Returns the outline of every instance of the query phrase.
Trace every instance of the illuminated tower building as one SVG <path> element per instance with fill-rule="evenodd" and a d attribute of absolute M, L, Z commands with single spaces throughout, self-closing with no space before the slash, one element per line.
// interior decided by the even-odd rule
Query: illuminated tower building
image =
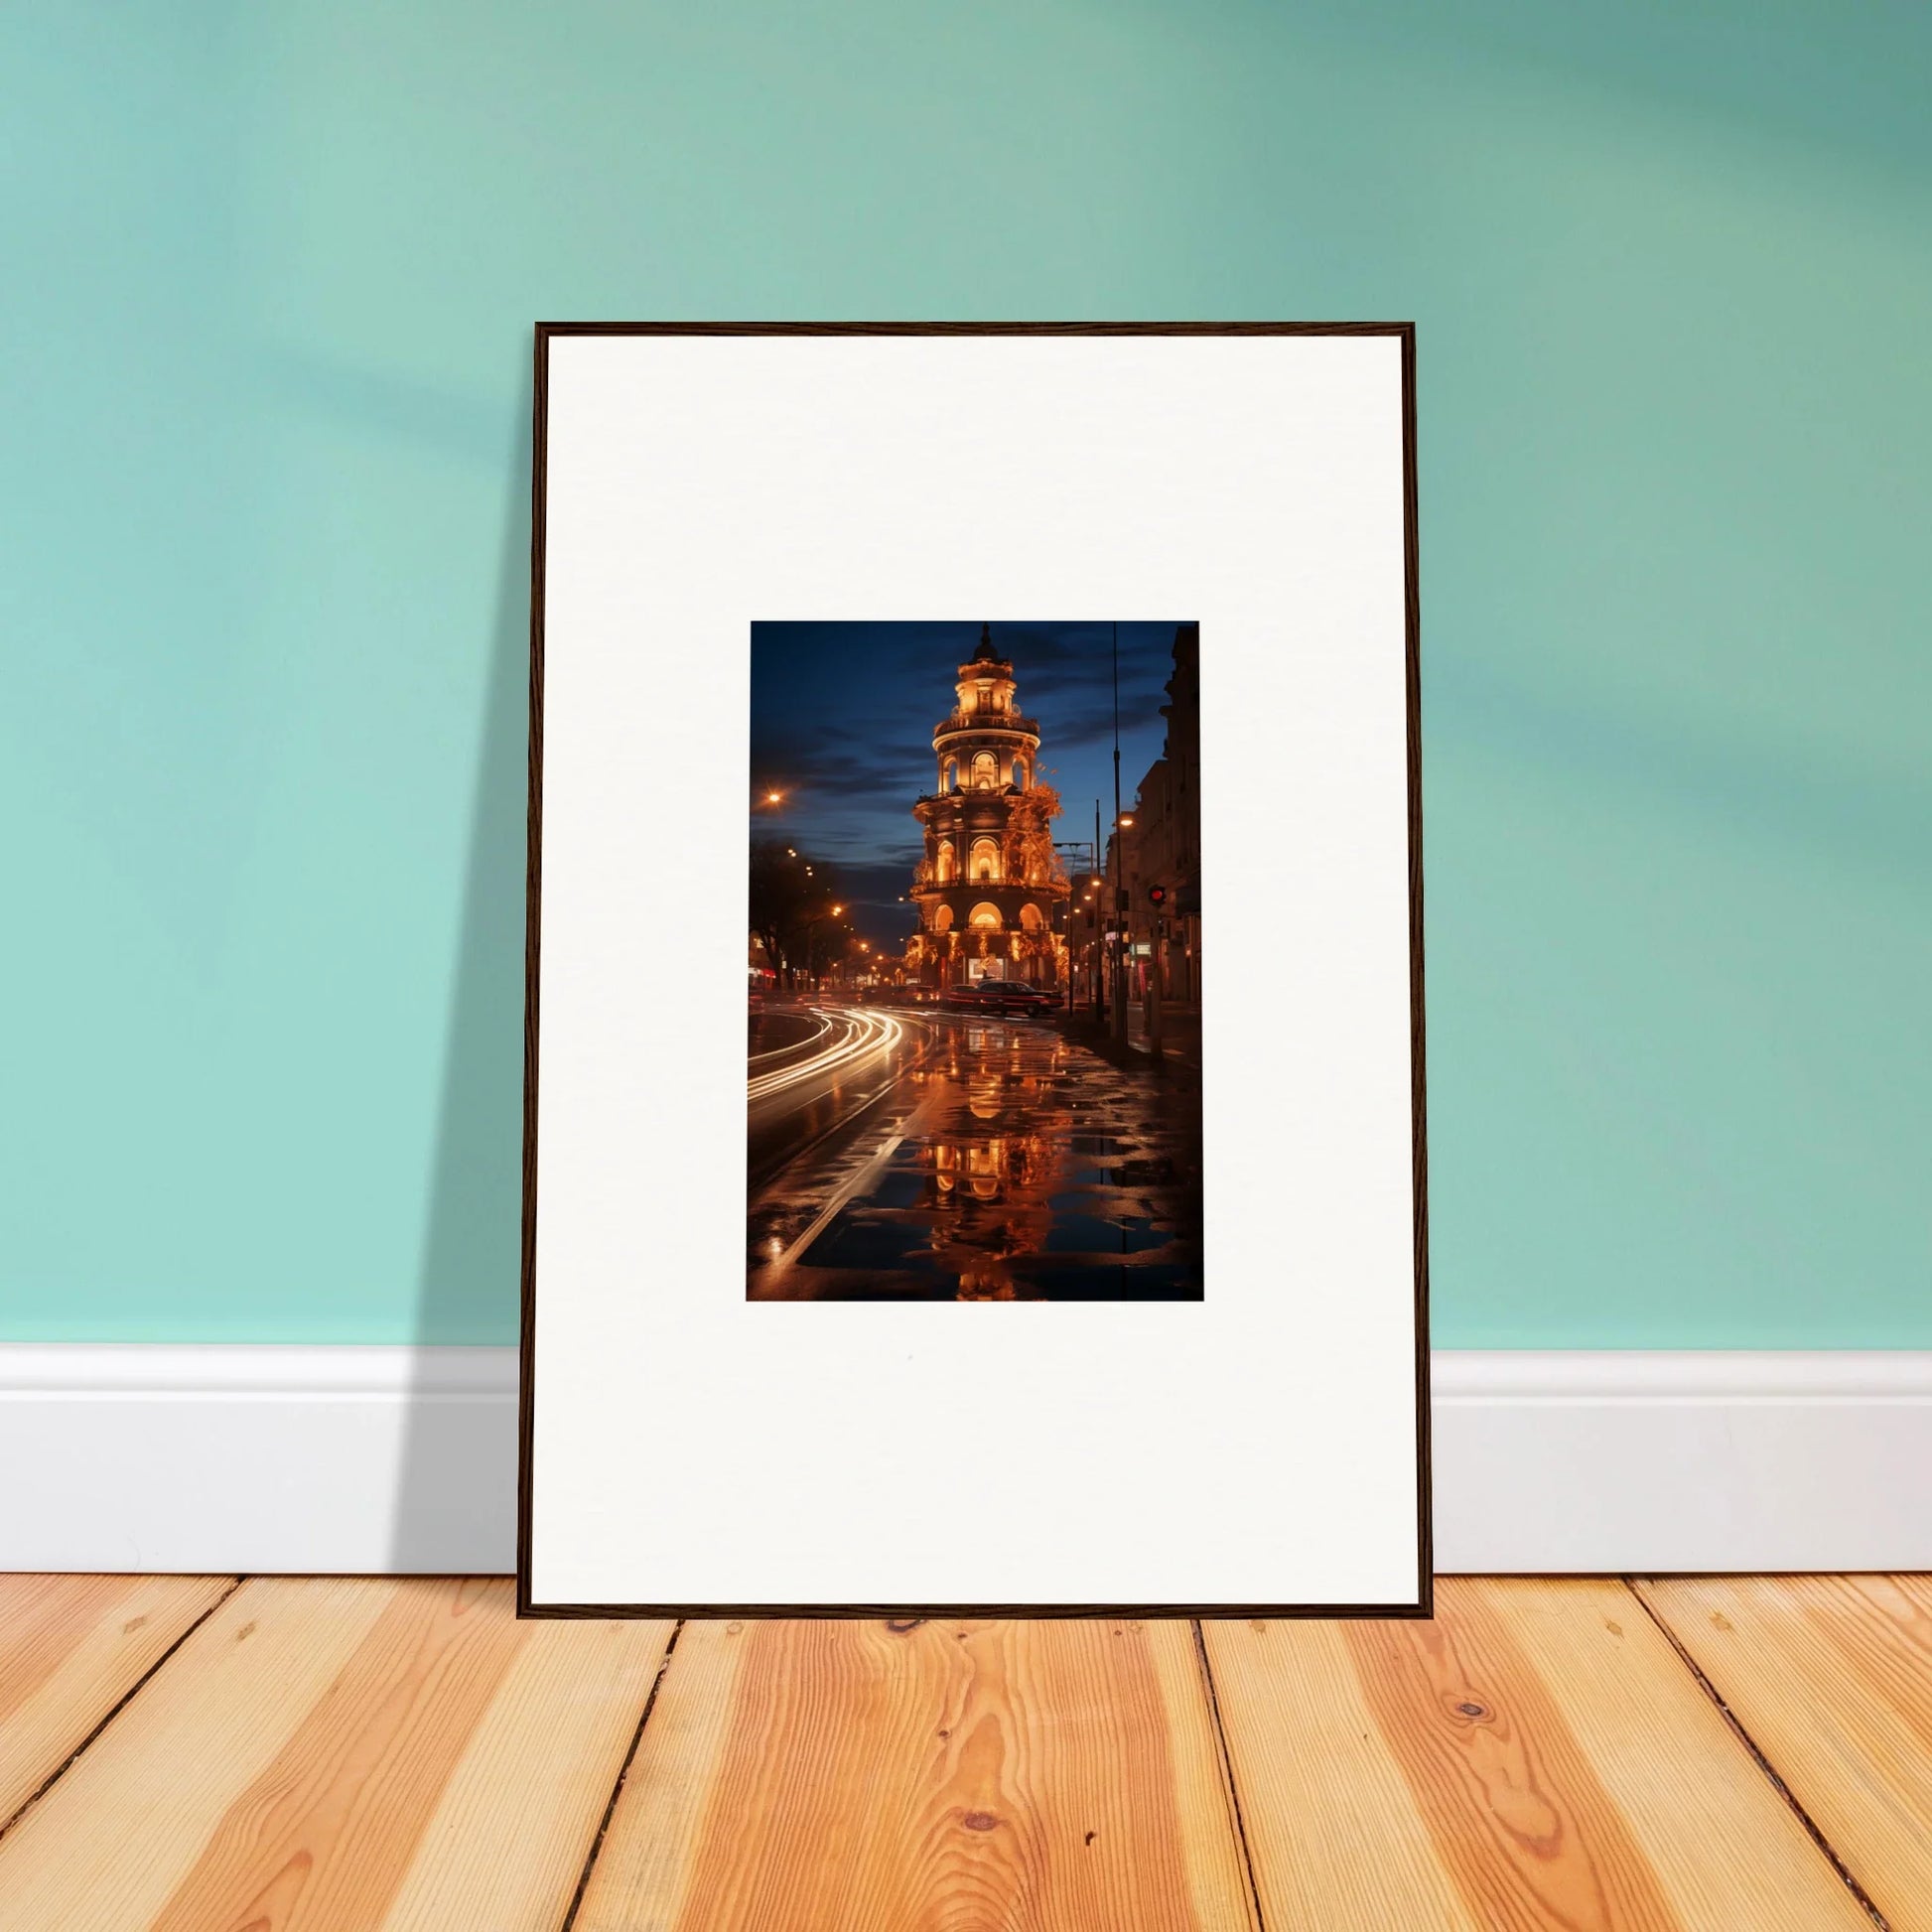
<path fill-rule="evenodd" d="M 1022 978 L 1052 987 L 1063 980 L 1064 939 L 1054 932 L 1056 906 L 1070 892 L 1052 849 L 1051 821 L 1060 808 L 1056 792 L 1037 781 L 1038 724 L 1016 709 L 1013 663 L 999 655 L 986 624 L 971 660 L 957 667 L 956 708 L 935 727 L 932 744 L 937 763 L 937 792 L 919 797 L 912 810 L 924 829 L 924 856 L 916 871 L 912 897 L 919 906 L 920 930 L 909 950 L 929 982 L 942 984 L 982 977 Z"/>

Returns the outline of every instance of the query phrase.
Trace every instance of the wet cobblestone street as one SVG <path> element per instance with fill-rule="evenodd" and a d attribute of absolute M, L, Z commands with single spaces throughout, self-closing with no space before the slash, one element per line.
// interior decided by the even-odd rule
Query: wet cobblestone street
<path fill-rule="evenodd" d="M 750 1202 L 749 1293 L 753 1299 L 1198 1300 L 1203 1293 L 1197 1086 L 1191 1081 L 1122 1070 L 1044 1023 L 923 1018 L 889 1093 L 873 1102 L 861 1129 L 791 1163 Z"/>

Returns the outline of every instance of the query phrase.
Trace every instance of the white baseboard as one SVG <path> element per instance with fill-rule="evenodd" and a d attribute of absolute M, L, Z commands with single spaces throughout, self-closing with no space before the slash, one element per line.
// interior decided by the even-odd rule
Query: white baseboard
<path fill-rule="evenodd" d="M 0 1346 L 0 1465 L 11 1473 L 9 1506 L 0 1511 L 0 1570 L 366 1574 L 506 1573 L 514 1568 L 516 1453 L 516 1350 L 503 1347 L 12 1344 Z"/>
<path fill-rule="evenodd" d="M 514 1566 L 515 1353 L 510 1348 L 0 1344 L 0 1466 L 8 1470 L 8 1504 L 0 1514 L 0 1570 L 277 1573 L 505 1573 Z M 1932 1352 L 1569 1352 L 1445 1351 L 1434 1358 L 1437 1567 L 1445 1574 L 1932 1569 Z"/>
<path fill-rule="evenodd" d="M 1932 1570 L 1932 1351 L 1445 1351 L 1433 1361 L 1437 1569 L 1443 1574 Z"/>

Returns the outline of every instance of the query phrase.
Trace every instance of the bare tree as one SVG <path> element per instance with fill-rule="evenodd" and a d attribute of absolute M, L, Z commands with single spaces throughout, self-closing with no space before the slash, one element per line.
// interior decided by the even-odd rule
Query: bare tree
<path fill-rule="evenodd" d="M 842 942 L 834 908 L 840 904 L 836 876 L 825 866 L 811 862 L 777 840 L 758 840 L 751 845 L 749 877 L 749 931 L 762 944 L 768 963 L 789 982 L 802 972 L 816 977 L 837 956 Z"/>

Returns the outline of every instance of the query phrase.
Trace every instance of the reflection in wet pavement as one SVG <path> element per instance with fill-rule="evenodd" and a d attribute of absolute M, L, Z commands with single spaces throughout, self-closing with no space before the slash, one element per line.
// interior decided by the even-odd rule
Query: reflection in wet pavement
<path fill-rule="evenodd" d="M 893 1096 L 857 1141 L 821 1158 L 797 1161 L 752 1206 L 749 1292 L 754 1299 L 1199 1300 L 1202 1292 L 1198 1093 L 1192 1087 L 1120 1070 L 1045 1026 L 1025 1023 L 934 1022 L 927 1049 L 900 1074 Z"/>

